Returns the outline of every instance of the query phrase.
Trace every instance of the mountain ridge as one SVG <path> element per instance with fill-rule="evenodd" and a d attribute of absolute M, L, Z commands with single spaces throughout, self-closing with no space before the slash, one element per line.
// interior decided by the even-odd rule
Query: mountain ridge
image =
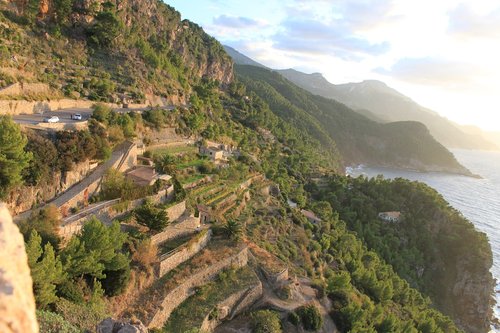
<path fill-rule="evenodd" d="M 441 116 L 437 112 L 421 106 L 410 98 L 390 87 L 382 81 L 374 80 L 367 80 L 357 83 L 333 84 L 328 81 L 322 75 L 318 77 L 317 73 L 307 74 L 294 70 L 276 70 L 292 81 L 312 93 L 337 100 L 349 106 L 355 110 L 368 110 L 384 122 L 410 120 L 419 121 L 425 124 L 437 140 L 449 148 L 482 149 L 495 150 L 499 148 L 483 137 L 471 135 L 462 130 L 453 122 Z"/>

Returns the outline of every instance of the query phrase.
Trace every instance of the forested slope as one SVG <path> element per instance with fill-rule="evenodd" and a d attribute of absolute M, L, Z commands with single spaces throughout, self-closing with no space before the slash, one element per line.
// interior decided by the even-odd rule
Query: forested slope
<path fill-rule="evenodd" d="M 257 67 L 236 65 L 236 72 L 239 78 L 244 84 L 267 102 L 275 113 L 284 119 L 290 119 L 295 124 L 316 138 L 323 144 L 328 144 L 328 139 L 334 140 L 346 164 L 357 163 L 413 169 L 425 171 L 446 171 L 456 173 L 469 174 L 468 170 L 459 164 L 451 153 L 434 139 L 422 124 L 415 122 L 401 122 L 385 124 L 381 124 L 353 111 L 341 103 L 319 96 L 313 95 L 298 87 L 277 73 Z"/>

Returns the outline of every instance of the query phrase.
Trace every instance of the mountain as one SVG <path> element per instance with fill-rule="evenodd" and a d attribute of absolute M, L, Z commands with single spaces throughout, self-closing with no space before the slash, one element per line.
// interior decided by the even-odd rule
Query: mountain
<path fill-rule="evenodd" d="M 315 94 L 334 99 L 366 115 L 366 109 L 382 121 L 386 122 L 397 121 L 418 121 L 427 126 L 434 137 L 445 146 L 451 148 L 480 149 L 494 150 L 499 148 L 481 135 L 472 135 L 460 129 L 457 125 L 433 111 L 419 105 L 406 96 L 389 87 L 385 83 L 374 80 L 368 80 L 358 83 L 351 83 L 335 85 L 329 82 L 319 73 L 307 74 L 292 69 L 278 70 L 285 77 L 299 86 Z"/>
<path fill-rule="evenodd" d="M 106 318 L 141 320 L 156 332 L 195 332 L 222 324 L 248 326 L 228 331 L 251 331 L 272 324 L 275 332 L 297 333 L 323 325 L 323 332 L 341 331 L 392 332 L 486 332 L 490 319 L 489 297 L 492 291 L 491 250 L 485 236 L 429 188 L 408 180 L 354 179 L 343 176 L 343 164 L 364 162 L 378 165 L 468 173 L 421 123 L 408 121 L 381 124 L 334 100 L 311 94 L 275 72 L 255 66 L 234 66 L 219 42 L 160 0 L 99 1 L 71 0 L 35 0 L 29 1 L 0 2 L 0 69 L 1 105 L 40 105 L 62 98 L 72 103 L 83 102 L 89 119 L 77 130 L 57 130 L 59 123 L 35 130 L 17 123 L 0 108 L 0 157 L 1 195 L 13 205 L 33 207 L 18 224 L 25 240 L 41 332 L 60 329 L 69 332 L 95 331 L 97 323 Z M 378 218 L 378 211 L 400 210 L 412 227 L 399 234 L 398 225 L 385 223 Z M 124 99 L 131 102 L 153 105 L 120 113 L 111 110 Z M 134 176 L 139 168 L 156 179 L 154 184 Z M 99 329 L 120 328 L 121 324 L 105 319 Z M 460 297 L 462 313 L 449 305 Z M 147 150 L 141 154 L 133 142 L 137 142 Z M 205 146 L 208 157 L 195 145 Z M 130 170 L 113 171 L 111 165 Z M 426 270 L 418 282 L 421 266 Z"/>
<path fill-rule="evenodd" d="M 326 138 L 333 140 L 343 159 L 345 164 L 366 164 L 390 167 L 413 169 L 424 171 L 446 171 L 456 173 L 469 174 L 471 173 L 458 163 L 452 154 L 432 137 L 426 127 L 420 123 L 412 121 L 404 121 L 382 124 L 372 120 L 354 111 L 343 104 L 331 99 L 315 95 L 297 86 L 277 72 L 257 67 L 245 65 L 235 65 L 237 77 L 252 91 L 269 104 L 272 111 L 280 117 L 292 123 L 296 127 L 314 137 L 322 144 L 329 144 Z"/>
<path fill-rule="evenodd" d="M 250 65 L 263 68 L 269 68 L 259 63 L 239 52 L 230 46 L 224 45 L 223 46 L 228 55 L 232 58 L 235 63 L 243 65 Z"/>
<path fill-rule="evenodd" d="M 181 20 L 180 14 L 162 1 L 130 0 L 120 2 L 71 0 L 62 9 L 52 0 L 42 0 L 40 13 L 38 6 L 24 6 L 25 2 L 14 2 L 8 5 L 2 3 L 5 10 L 0 15 L 0 33 L 3 43 L 2 64 L 0 82 L 0 88 L 20 82 L 24 84 L 35 83 L 48 85 L 50 89 L 42 94 L 37 94 L 34 98 L 54 99 L 63 97 L 108 102 L 118 102 L 125 98 L 131 103 L 146 103 L 154 105 L 187 103 L 193 87 L 204 78 L 216 80 L 227 85 L 232 79 L 232 62 L 219 42 L 207 34 L 196 24 L 187 20 Z M 15 14 L 20 13 L 21 19 Z"/>

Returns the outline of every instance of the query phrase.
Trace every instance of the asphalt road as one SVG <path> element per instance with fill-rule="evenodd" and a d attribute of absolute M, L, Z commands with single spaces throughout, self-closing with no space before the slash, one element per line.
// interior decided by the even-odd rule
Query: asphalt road
<path fill-rule="evenodd" d="M 46 111 L 41 114 L 25 114 L 17 115 L 13 116 L 13 120 L 17 123 L 22 124 L 26 124 L 35 125 L 44 121 L 44 117 L 45 118 L 53 116 L 58 116 L 60 120 L 59 123 L 71 123 L 78 122 L 78 120 L 72 120 L 70 115 L 78 113 L 82 115 L 82 121 L 88 120 L 92 114 L 93 110 L 91 109 L 73 108 L 68 109 L 64 109 L 51 111 Z M 137 112 L 141 112 L 150 109 L 149 108 L 125 109 L 112 109 L 116 112 L 121 113 L 131 112 L 129 111 Z M 171 111 L 176 106 L 168 106 L 164 108 Z"/>

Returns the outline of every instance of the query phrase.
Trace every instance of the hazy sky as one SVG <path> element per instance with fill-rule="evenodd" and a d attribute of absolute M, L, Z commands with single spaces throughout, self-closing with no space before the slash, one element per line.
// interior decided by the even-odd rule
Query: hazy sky
<path fill-rule="evenodd" d="M 200 24 L 210 35 L 272 69 L 293 68 L 309 73 L 320 72 L 332 83 L 357 82 L 368 79 L 377 79 L 383 81 L 418 102 L 461 124 L 473 124 L 489 130 L 500 130 L 500 1 L 490 0 L 410 0 L 400 1 L 378 0 L 198 0 L 165 0 L 182 13 L 182 17 Z"/>

